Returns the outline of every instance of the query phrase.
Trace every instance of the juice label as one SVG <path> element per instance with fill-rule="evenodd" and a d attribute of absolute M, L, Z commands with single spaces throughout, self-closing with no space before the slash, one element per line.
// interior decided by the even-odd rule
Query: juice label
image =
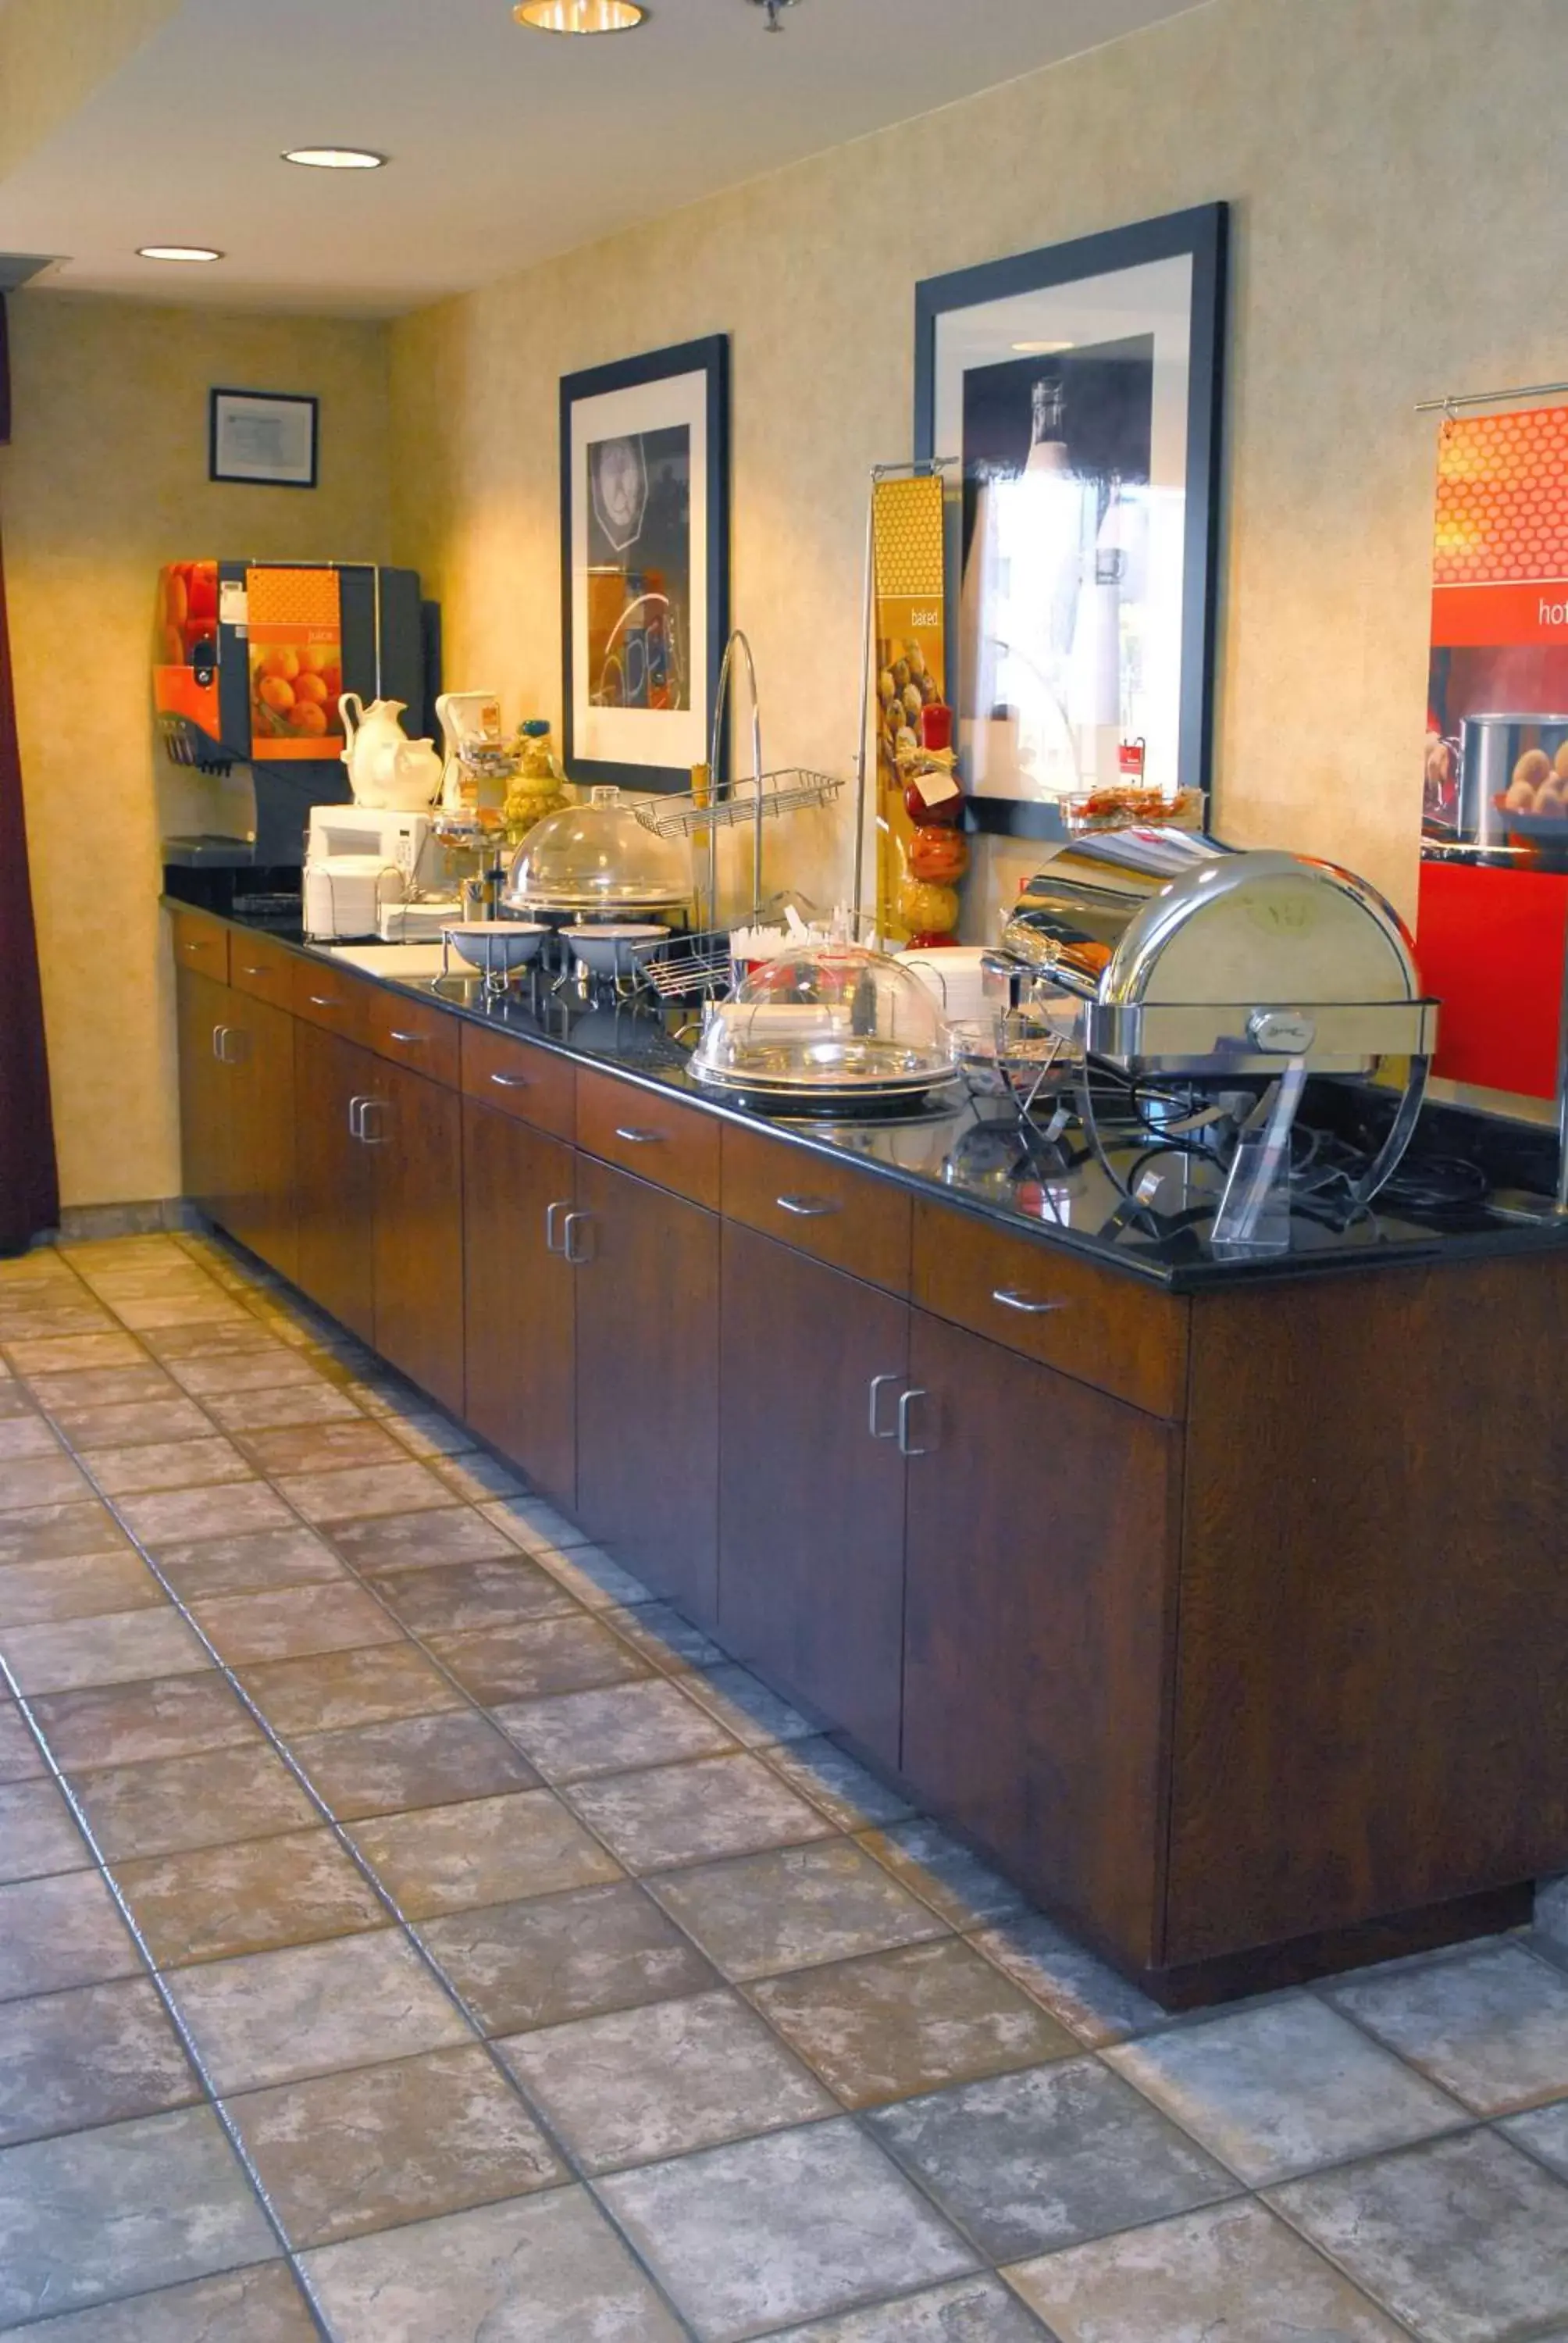
<path fill-rule="evenodd" d="M 336 569 L 266 568 L 249 570 L 246 579 L 252 753 L 255 761 L 321 759 L 339 755 L 346 744 L 338 703 L 343 688 L 342 627 L 338 576 Z"/>

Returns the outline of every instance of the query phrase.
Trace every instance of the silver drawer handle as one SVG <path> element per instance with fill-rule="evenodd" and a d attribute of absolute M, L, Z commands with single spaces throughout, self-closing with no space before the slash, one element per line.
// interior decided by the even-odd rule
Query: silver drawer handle
<path fill-rule="evenodd" d="M 843 1209 L 838 1202 L 805 1196 L 786 1195 L 776 1198 L 778 1208 L 792 1216 L 808 1219 L 831 1216 Z"/>
<path fill-rule="evenodd" d="M 261 978 L 266 972 L 265 969 L 258 966 L 244 966 L 241 970 L 242 974 L 253 978 Z"/>
<path fill-rule="evenodd" d="M 340 1001 L 330 997 L 312 995 L 307 997 L 309 1005 L 327 1010 L 336 1010 L 343 1004 Z"/>
<path fill-rule="evenodd" d="M 871 1378 L 869 1385 L 869 1432 L 874 1439 L 892 1441 L 897 1437 L 897 1426 L 884 1426 L 880 1420 L 879 1400 L 882 1390 L 888 1386 L 900 1383 L 903 1377 L 899 1373 L 883 1373 Z"/>
<path fill-rule="evenodd" d="M 658 1131 L 636 1127 L 616 1127 L 614 1136 L 628 1144 L 641 1146 L 660 1143 L 666 1135 Z"/>
<path fill-rule="evenodd" d="M 182 942 L 181 949 L 187 954 L 198 954 L 208 947 L 201 940 L 186 940 Z"/>
<path fill-rule="evenodd" d="M 394 1042 L 406 1046 L 423 1046 L 428 1039 L 427 1035 L 389 1029 L 388 1038 Z"/>
<path fill-rule="evenodd" d="M 991 1298 L 996 1303 L 1023 1314 L 1033 1315 L 1050 1314 L 1060 1310 L 1066 1305 L 1059 1301 L 1042 1301 L 1032 1299 L 1018 1289 L 1010 1288 L 994 1290 Z"/>
<path fill-rule="evenodd" d="M 910 1439 L 910 1413 L 914 1402 L 929 1397 L 927 1391 L 920 1387 L 910 1387 L 901 1393 L 898 1405 L 897 1443 L 900 1452 L 905 1458 L 913 1459 L 928 1455 L 931 1452 L 924 1446 L 911 1446 Z"/>
<path fill-rule="evenodd" d="M 522 1090 L 532 1086 L 531 1078 L 514 1073 L 492 1072 L 489 1078 L 490 1083 L 507 1090 Z"/>

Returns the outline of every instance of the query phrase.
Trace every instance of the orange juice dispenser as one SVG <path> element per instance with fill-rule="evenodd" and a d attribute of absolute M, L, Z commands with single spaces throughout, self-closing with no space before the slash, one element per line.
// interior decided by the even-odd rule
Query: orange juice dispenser
<path fill-rule="evenodd" d="M 429 711 L 438 688 L 438 611 L 422 598 L 417 572 L 371 565 L 204 559 L 167 564 L 159 574 L 153 650 L 154 715 L 165 755 L 163 858 L 171 890 L 192 892 L 178 873 L 210 873 L 199 894 L 221 909 L 224 892 L 251 890 L 238 872 L 269 871 L 272 885 L 297 890 L 310 808 L 350 799 L 339 704 L 344 692 L 399 701 L 410 710 L 410 730 L 430 732 Z"/>

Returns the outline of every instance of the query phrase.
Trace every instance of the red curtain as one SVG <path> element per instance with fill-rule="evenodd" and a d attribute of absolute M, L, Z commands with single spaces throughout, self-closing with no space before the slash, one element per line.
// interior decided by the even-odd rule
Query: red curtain
<path fill-rule="evenodd" d="M 3 552 L 0 548 L 0 1255 L 20 1252 L 39 1233 L 55 1226 L 58 1218 L 58 1188 L 38 963 L 25 834 L 17 726 L 7 626 Z M 5 297 L 0 294 L 0 445 L 10 437 L 10 383 Z"/>

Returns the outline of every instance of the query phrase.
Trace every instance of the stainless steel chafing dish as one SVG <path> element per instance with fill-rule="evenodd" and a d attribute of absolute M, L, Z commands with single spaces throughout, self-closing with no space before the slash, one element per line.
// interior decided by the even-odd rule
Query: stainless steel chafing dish
<path fill-rule="evenodd" d="M 1209 838 L 1167 831 L 1130 831 L 1073 840 L 1030 881 L 1004 930 L 1007 952 L 1085 1002 L 1085 1048 L 1131 1072 L 1215 1077 L 1278 1073 L 1287 1061 L 1323 1073 L 1368 1073 L 1382 1057 L 1430 1058 L 1436 1042 L 1437 1003 L 1423 996 L 1409 939 L 1392 909 L 1366 883 L 1342 869 L 1283 852 L 1230 850 Z"/>

